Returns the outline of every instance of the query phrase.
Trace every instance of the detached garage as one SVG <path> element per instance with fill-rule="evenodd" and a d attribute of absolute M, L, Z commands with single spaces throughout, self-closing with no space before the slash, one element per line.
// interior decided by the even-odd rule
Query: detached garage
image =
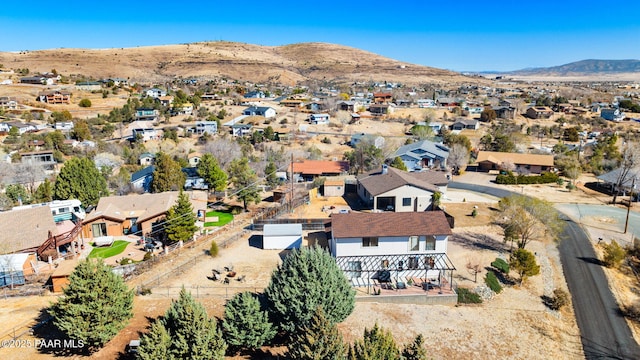
<path fill-rule="evenodd" d="M 276 249 L 280 250 L 289 249 L 298 249 L 301 247 L 303 234 L 302 229 L 302 224 L 265 224 L 263 231 L 263 249 Z"/>

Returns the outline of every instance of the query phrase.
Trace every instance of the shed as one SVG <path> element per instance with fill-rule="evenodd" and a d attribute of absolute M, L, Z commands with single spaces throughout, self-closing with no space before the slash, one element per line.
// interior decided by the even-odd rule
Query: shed
<path fill-rule="evenodd" d="M 29 263 L 28 265 L 30 254 L 25 253 L 18 253 L 14 254 L 0 255 L 0 287 L 19 285 L 25 285 L 25 275 L 32 273 Z"/>
<path fill-rule="evenodd" d="M 344 193 L 345 184 L 344 180 L 338 179 L 332 180 L 334 179 L 330 180 L 326 180 L 324 183 L 324 196 L 330 197 L 328 196 L 339 197 L 344 195 Z"/>
<path fill-rule="evenodd" d="M 265 224 L 263 231 L 263 249 L 300 249 L 302 242 L 302 224 Z"/>
<path fill-rule="evenodd" d="M 69 284 L 69 278 L 70 274 L 74 271 L 78 263 L 78 261 L 74 259 L 62 261 L 54 271 L 51 276 L 51 281 L 53 289 L 53 292 L 62 292 L 63 288 Z"/>

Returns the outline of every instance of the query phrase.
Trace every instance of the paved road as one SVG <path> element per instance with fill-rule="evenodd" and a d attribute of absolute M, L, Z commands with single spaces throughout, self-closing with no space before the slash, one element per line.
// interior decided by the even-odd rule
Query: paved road
<path fill-rule="evenodd" d="M 586 234 L 579 225 L 572 221 L 566 221 L 567 225 L 560 237 L 559 253 L 571 295 L 586 359 L 640 359 L 640 348 L 634 339 L 630 330 L 621 314 L 616 301 L 607 284 L 607 280 L 601 266 Z M 479 185 L 451 182 L 449 188 L 480 192 L 499 197 L 511 195 L 509 191 L 501 189 Z"/>

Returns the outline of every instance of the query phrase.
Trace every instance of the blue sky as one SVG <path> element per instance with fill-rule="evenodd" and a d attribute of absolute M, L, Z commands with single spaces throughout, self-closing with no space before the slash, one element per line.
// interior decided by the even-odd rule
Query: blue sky
<path fill-rule="evenodd" d="M 614 3 L 588 0 L 578 1 L 466 1 L 332 1 L 314 2 L 306 1 L 276 2 L 247 0 L 237 1 L 174 1 L 104 0 L 100 2 L 68 0 L 62 2 L 60 7 L 49 1 L 34 0 L 26 2 L 8 1 L 0 6 L 0 51 L 10 51 L 61 48 L 104 48 L 172 44 L 214 40 L 233 41 L 272 46 L 303 42 L 326 42 L 355 47 L 402 61 L 458 71 L 507 70 L 558 65 L 585 59 L 640 59 L 640 0 L 625 0 Z"/>

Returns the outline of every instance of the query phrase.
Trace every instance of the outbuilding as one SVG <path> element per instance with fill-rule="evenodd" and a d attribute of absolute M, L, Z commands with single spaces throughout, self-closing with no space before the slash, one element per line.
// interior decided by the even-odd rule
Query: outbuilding
<path fill-rule="evenodd" d="M 263 230 L 263 249 L 273 249 L 282 250 L 299 249 L 302 244 L 302 238 L 303 234 L 302 229 L 302 224 L 265 224 Z"/>

